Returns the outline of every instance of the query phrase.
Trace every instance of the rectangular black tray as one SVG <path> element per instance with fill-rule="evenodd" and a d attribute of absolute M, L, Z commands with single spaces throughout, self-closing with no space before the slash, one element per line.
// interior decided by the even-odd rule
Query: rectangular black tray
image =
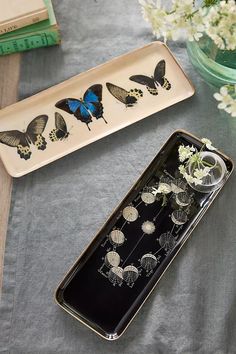
<path fill-rule="evenodd" d="M 178 148 L 181 144 L 190 145 L 200 149 L 202 145 L 200 140 L 184 131 L 176 131 L 168 140 L 154 159 L 104 225 L 88 247 L 80 257 L 61 283 L 56 291 L 55 300 L 63 309 L 106 339 L 111 340 L 119 338 L 138 311 L 185 242 L 222 187 L 212 193 L 200 193 L 190 188 L 181 177 L 178 171 Z M 155 188 L 160 181 L 171 186 L 172 192 L 167 195 L 167 204 L 163 206 L 163 198 L 153 198 Z M 233 169 L 233 163 L 229 158 L 217 151 L 226 164 L 227 169 L 226 182 Z M 185 193 L 185 197 L 182 201 L 179 192 Z"/>

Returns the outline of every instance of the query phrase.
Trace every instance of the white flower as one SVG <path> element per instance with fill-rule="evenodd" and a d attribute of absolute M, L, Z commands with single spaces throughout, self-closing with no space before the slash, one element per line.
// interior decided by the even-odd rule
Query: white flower
<path fill-rule="evenodd" d="M 222 102 L 218 104 L 218 108 L 221 109 L 225 109 L 230 103 L 231 105 L 232 98 L 228 92 L 228 90 L 226 86 L 222 86 L 220 89 L 220 93 L 216 93 L 213 95 L 214 97 L 217 101 L 221 101 Z"/>
<path fill-rule="evenodd" d="M 202 184 L 202 180 L 198 178 L 192 176 L 187 173 L 186 174 L 185 172 L 184 177 L 188 183 L 195 183 L 193 184 L 198 185 Z"/>
<path fill-rule="evenodd" d="M 201 150 L 199 151 L 192 146 L 188 146 L 180 145 L 178 150 L 179 152 L 179 160 L 185 164 L 180 164 L 178 168 L 180 172 L 187 182 L 191 184 L 199 185 L 203 183 L 202 179 L 209 175 L 211 167 L 206 166 L 205 162 L 202 158 L 200 153 L 206 146 L 210 150 L 216 150 L 212 145 L 211 141 L 206 138 L 202 138 L 201 140 L 204 144 Z M 191 166 L 191 174 L 188 173 L 189 166 Z"/>
<path fill-rule="evenodd" d="M 205 144 L 208 150 L 212 150 L 212 151 L 217 149 L 212 145 L 212 143 L 209 139 L 205 138 L 203 138 L 200 140 L 204 143 L 202 144 Z"/>
<path fill-rule="evenodd" d="M 218 106 L 218 108 L 223 109 L 233 117 L 236 117 L 236 85 L 227 85 L 229 86 L 225 86 L 221 87 L 220 92 L 221 93 L 215 93 L 214 96 L 216 100 L 221 101 L 221 102 Z"/>
<path fill-rule="evenodd" d="M 181 174 L 182 174 L 183 176 L 186 171 L 186 169 L 184 165 L 180 165 L 178 168 Z"/>
<path fill-rule="evenodd" d="M 140 5 L 142 6 L 142 10 L 143 16 L 146 21 L 151 23 L 152 27 L 153 33 L 157 38 L 159 38 L 163 35 L 163 31 L 165 31 L 166 27 L 166 20 L 167 14 L 163 5 L 162 4 L 161 0 L 158 0 L 155 2 L 151 0 L 139 0 Z"/>
<path fill-rule="evenodd" d="M 236 2 L 233 0 L 228 1 L 220 1 L 215 5 L 211 7 L 205 15 L 203 20 L 205 25 L 205 31 L 209 37 L 213 40 L 217 47 L 223 50 L 236 50 L 236 25 L 235 27 L 236 21 Z"/>
<path fill-rule="evenodd" d="M 232 99 L 231 105 L 228 107 L 226 111 L 230 114 L 231 114 L 232 117 L 236 117 L 236 99 L 234 100 Z"/>
<path fill-rule="evenodd" d="M 203 35 L 202 33 L 198 31 L 197 27 L 189 27 L 188 36 L 189 41 L 194 41 L 194 40 L 198 41 Z"/>
<path fill-rule="evenodd" d="M 168 39 L 177 40 L 184 33 L 188 34 L 191 30 L 189 28 L 192 20 L 191 20 L 194 15 L 195 8 L 193 4 L 192 0 L 173 0 L 171 5 L 164 1 L 162 3 L 160 0 L 156 1 L 150 0 L 139 0 L 145 20 L 151 23 L 154 35 L 159 39 L 162 35 L 166 41 Z M 194 35 L 199 32 L 199 23 L 197 24 L 195 23 L 192 27 L 198 29 L 194 30 Z M 200 34 L 196 34 L 196 38 L 200 36 Z M 200 20 L 196 18 L 196 22 Z"/>
<path fill-rule="evenodd" d="M 218 35 L 217 27 L 209 27 L 208 29 L 208 23 L 205 23 L 205 18 L 204 21 L 206 27 L 205 31 L 206 29 L 207 33 L 211 38 Z"/>
<path fill-rule="evenodd" d="M 167 194 L 171 192 L 171 186 L 166 183 L 160 183 L 157 190 L 156 189 L 156 193 L 165 194 Z"/>
<path fill-rule="evenodd" d="M 193 152 L 195 152 L 195 148 L 192 146 L 193 147 L 188 146 L 180 145 L 178 150 L 179 156 L 180 163 L 181 162 L 183 162 L 189 158 L 193 155 Z"/>
<path fill-rule="evenodd" d="M 226 46 L 225 47 L 225 42 L 223 38 L 222 38 L 217 34 L 212 34 L 214 35 L 209 34 L 212 33 L 208 30 L 206 30 L 206 32 L 211 38 L 219 49 L 224 50 Z"/>
<path fill-rule="evenodd" d="M 202 184 L 202 180 L 197 178 L 194 178 L 193 184 L 194 182 L 195 186 L 197 185 L 201 185 Z"/>
<path fill-rule="evenodd" d="M 207 176 L 208 175 L 209 175 L 210 168 L 208 167 L 206 167 L 202 169 L 196 168 L 194 171 L 194 175 L 197 179 L 201 179 Z"/>
<path fill-rule="evenodd" d="M 205 29 L 203 20 L 203 16 L 198 12 L 199 13 L 195 13 L 192 18 L 192 24 L 195 24 L 193 25 L 198 27 L 198 29 L 200 29 L 204 30 Z"/>
<path fill-rule="evenodd" d="M 188 161 L 188 163 L 191 163 L 192 164 L 198 161 L 200 157 L 199 152 L 197 152 L 191 156 Z"/>
<path fill-rule="evenodd" d="M 192 183 L 193 183 L 194 179 L 195 178 L 187 173 L 185 173 L 184 175 L 184 179 L 185 178 L 187 182 Z"/>
<path fill-rule="evenodd" d="M 191 0 L 172 0 L 172 4 L 170 6 L 169 2 L 158 0 L 139 0 L 145 20 L 151 23 L 153 31 L 157 38 L 164 36 L 165 40 L 169 38 L 175 40 L 185 33 L 189 40 L 199 40 L 202 36 L 204 32 L 209 36 L 220 49 L 232 50 L 236 50 L 236 3 L 234 0 L 224 1 L 220 1 L 214 5 L 206 8 L 201 6 L 201 2 L 195 2 Z"/>
<path fill-rule="evenodd" d="M 193 1 L 191 0 L 174 0 L 173 3 L 173 8 L 179 12 L 185 15 L 187 15 L 191 14 L 194 10 L 193 5 Z"/>
<path fill-rule="evenodd" d="M 226 39 L 226 45 L 228 50 L 235 50 L 235 42 L 236 40 L 235 35 L 228 35 L 228 37 Z M 236 23 L 236 20 L 235 21 Z"/>
<path fill-rule="evenodd" d="M 199 13 L 195 13 L 197 14 L 194 14 L 191 20 L 191 25 L 189 25 L 188 34 L 188 38 L 191 42 L 191 40 L 195 40 L 198 41 L 203 35 L 204 30 L 205 32 L 205 26 L 203 22 L 203 18 Z"/>

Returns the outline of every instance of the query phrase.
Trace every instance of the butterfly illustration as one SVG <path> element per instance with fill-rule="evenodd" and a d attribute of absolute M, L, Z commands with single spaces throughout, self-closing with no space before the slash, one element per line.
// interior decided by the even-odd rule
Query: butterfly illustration
<path fill-rule="evenodd" d="M 56 107 L 74 115 L 77 119 L 86 124 L 89 130 L 91 130 L 88 124 L 92 122 L 92 117 L 95 117 L 97 119 L 103 118 L 106 124 L 107 122 L 103 116 L 103 112 L 102 95 L 102 85 L 96 84 L 87 89 L 87 90 L 84 94 L 83 99 L 67 98 L 63 99 L 56 103 Z"/>
<path fill-rule="evenodd" d="M 60 141 L 68 138 L 68 137 L 70 133 L 68 132 L 66 123 L 62 115 L 57 112 L 55 114 L 55 126 L 56 128 L 52 130 L 49 134 L 49 137 L 52 142 Z"/>
<path fill-rule="evenodd" d="M 20 132 L 22 131 L 15 130 L 0 132 L 0 142 L 8 146 L 17 148 L 17 152 L 20 156 L 22 158 L 26 160 L 30 158 L 32 153 L 30 149 L 30 144 L 34 145 L 40 150 L 45 150 L 47 143 L 45 139 L 42 135 L 46 126 L 48 119 L 48 115 L 40 115 L 33 119 L 29 124 L 25 132 Z"/>
<path fill-rule="evenodd" d="M 162 61 L 159 61 L 155 68 L 154 75 L 150 77 L 143 75 L 135 75 L 130 77 L 129 79 L 140 84 L 145 85 L 150 94 L 154 95 L 158 95 L 158 89 L 156 89 L 160 86 L 166 90 L 170 90 L 171 89 L 171 85 L 167 78 L 165 77 L 166 65 L 165 60 L 160 60 Z"/>
<path fill-rule="evenodd" d="M 106 83 L 107 88 L 112 95 L 118 100 L 124 104 L 125 104 L 126 107 L 133 107 L 133 105 L 137 103 L 138 98 L 143 97 L 143 93 L 142 90 L 138 89 L 132 89 L 129 91 L 127 91 L 124 89 L 111 83 Z"/>

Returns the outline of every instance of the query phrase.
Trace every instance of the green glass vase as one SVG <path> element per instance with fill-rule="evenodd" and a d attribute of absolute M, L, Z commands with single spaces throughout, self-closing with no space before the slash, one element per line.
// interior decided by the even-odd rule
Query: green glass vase
<path fill-rule="evenodd" d="M 236 84 L 236 50 L 220 50 L 210 38 L 206 34 L 198 41 L 187 42 L 187 51 L 191 62 L 197 71 L 206 82 L 212 86 L 216 87 L 220 87 L 227 84 Z"/>

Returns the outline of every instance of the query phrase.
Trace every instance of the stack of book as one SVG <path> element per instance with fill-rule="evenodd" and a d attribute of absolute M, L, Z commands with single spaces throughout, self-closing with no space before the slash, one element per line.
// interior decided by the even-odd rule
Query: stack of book
<path fill-rule="evenodd" d="M 34 48 L 45 47 L 55 45 L 60 43 L 60 35 L 52 4 L 51 0 L 0 0 L 0 6 L 1 10 L 0 15 L 0 55 L 4 55 L 29 50 Z"/>

